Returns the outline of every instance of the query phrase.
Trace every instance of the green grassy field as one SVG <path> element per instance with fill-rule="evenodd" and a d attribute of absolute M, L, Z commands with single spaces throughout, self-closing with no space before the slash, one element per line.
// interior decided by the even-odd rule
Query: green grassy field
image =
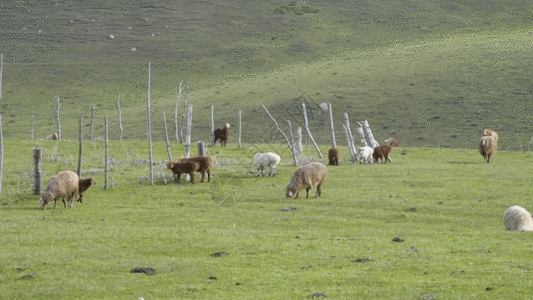
<path fill-rule="evenodd" d="M 490 165 L 484 165 L 480 154 L 472 150 L 414 148 L 395 148 L 392 154 L 394 162 L 386 165 L 351 165 L 345 148 L 341 147 L 341 166 L 329 168 L 321 198 L 286 199 L 283 192 L 292 175 L 291 157 L 282 146 L 247 145 L 240 150 L 233 145 L 209 149 L 219 159 L 211 183 L 164 183 L 162 174 L 170 180 L 170 172 L 163 169 L 166 156 L 164 143 L 154 143 L 155 185 L 149 185 L 148 172 L 146 142 L 136 141 L 110 142 L 112 188 L 103 190 L 103 142 L 85 142 L 83 168 L 88 176 L 93 176 L 98 184 L 85 193 L 84 203 L 76 203 L 73 209 L 40 210 L 37 197 L 31 194 L 31 148 L 35 142 L 7 139 L 1 212 L 0 290 L 4 299 L 92 299 L 96 298 L 147 299 L 250 299 L 267 298 L 302 299 L 321 292 L 334 299 L 377 298 L 400 299 L 419 299 L 423 297 L 493 299 L 523 299 L 531 286 L 529 255 L 531 251 L 530 234 L 505 231 L 502 214 L 512 204 L 530 208 L 532 166 L 523 162 L 531 159 L 531 153 L 499 151 Z M 45 141 L 39 143 L 44 149 L 43 166 L 45 180 L 60 170 L 76 168 L 77 141 Z M 256 177 L 250 173 L 253 153 L 267 150 L 283 153 L 278 178 Z M 155 276 L 130 273 L 134 267 L 152 267 L 158 272 Z M 183 145 L 172 145 L 173 154 L 183 151 Z M 314 149 L 306 147 L 305 154 L 315 156 Z M 211 255 L 220 251 L 229 254 L 216 257 Z M 395 237 L 403 238 L 405 242 L 392 242 Z M 19 156 L 25 152 L 29 162 Z M 281 211 L 292 206 L 297 210 Z"/>

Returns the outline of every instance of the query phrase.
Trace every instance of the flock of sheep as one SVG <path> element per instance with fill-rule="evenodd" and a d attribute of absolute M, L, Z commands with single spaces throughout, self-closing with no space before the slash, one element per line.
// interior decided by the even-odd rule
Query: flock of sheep
<path fill-rule="evenodd" d="M 83 193 L 97 182 L 92 177 L 85 179 L 80 178 L 77 174 L 71 171 L 63 171 L 52 176 L 41 196 L 39 202 L 42 209 L 46 209 L 47 205 L 53 201 L 55 202 L 54 209 L 57 209 L 57 200 L 62 200 L 65 208 L 73 206 L 73 201 L 82 202 Z M 309 199 L 309 190 L 313 188 L 317 189 L 315 197 L 321 197 L 321 187 L 327 175 L 327 166 L 321 162 L 311 161 L 296 168 L 286 190 L 286 199 L 296 195 L 295 199 L 299 197 L 299 192 L 305 188 Z M 183 157 L 176 161 L 167 162 L 167 168 L 175 174 L 176 182 L 180 181 L 181 174 L 189 174 L 193 185 L 195 182 L 195 173 L 202 173 L 201 183 L 207 175 L 207 183 L 211 178 L 211 171 L 216 161 L 215 157 L 207 156 L 196 156 L 188 158 Z M 392 148 L 400 145 L 397 137 L 390 137 L 374 149 L 368 146 L 360 147 L 357 152 L 360 164 L 371 164 L 379 160 L 386 164 Z M 507 230 L 533 231 L 533 219 L 527 210 L 519 206 L 513 206 L 504 212 L 504 223 Z M 258 153 L 253 157 L 254 164 L 257 168 L 257 177 L 261 172 L 265 177 L 265 168 L 269 167 L 268 177 L 277 175 L 276 168 L 280 161 L 280 156 L 272 152 L 265 153 Z M 479 146 L 480 153 L 484 158 L 484 163 L 490 163 L 491 156 L 496 153 L 498 142 L 498 136 L 496 132 L 486 128 L 483 133 Z M 219 128 L 214 131 L 214 137 L 213 145 L 219 140 L 222 147 L 226 146 L 230 133 L 230 124 L 226 123 L 223 128 Z M 328 153 L 329 165 L 339 165 L 339 149 L 331 148 Z M 57 139 L 57 134 L 52 134 L 47 139 Z"/>

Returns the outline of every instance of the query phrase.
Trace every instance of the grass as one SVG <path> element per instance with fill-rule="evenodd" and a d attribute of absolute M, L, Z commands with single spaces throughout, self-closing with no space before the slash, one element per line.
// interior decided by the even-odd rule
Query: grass
<path fill-rule="evenodd" d="M 502 213 L 511 205 L 520 205 L 527 208 L 532 190 L 529 181 L 531 166 L 522 162 L 531 158 L 531 153 L 499 151 L 490 165 L 483 165 L 481 156 L 474 150 L 412 148 L 401 147 L 393 150 L 393 163 L 385 165 L 352 165 L 348 162 L 347 149 L 341 147 L 341 166 L 328 168 L 328 175 L 321 198 L 284 199 L 284 190 L 292 174 L 289 155 L 283 155 L 278 177 L 270 178 L 256 177 L 249 173 L 253 154 L 258 151 L 272 150 L 283 152 L 283 146 L 247 145 L 239 150 L 234 146 L 210 148 L 212 154 L 218 153 L 218 161 L 211 183 L 164 183 L 161 176 L 152 187 L 146 180 L 139 185 L 139 176 L 147 177 L 148 165 L 135 157 L 144 157 L 145 141 L 111 142 L 110 155 L 116 163 L 110 173 L 116 187 L 103 191 L 102 143 L 86 142 L 84 170 L 90 170 L 98 183 L 87 192 L 83 204 L 77 203 L 73 209 L 39 210 L 37 197 L 26 193 L 5 195 L 15 182 L 4 183 L 1 225 L 3 250 L 0 255 L 0 289 L 5 298 L 116 298 L 245 299 L 270 298 L 300 299 L 321 292 L 332 298 L 382 298 L 409 299 L 432 295 L 442 298 L 521 299 L 532 282 L 528 275 L 532 268 L 523 259 L 530 254 L 529 233 L 509 232 L 503 227 Z M 41 141 L 45 155 L 43 167 L 47 179 L 59 169 L 75 169 L 76 161 L 69 158 L 76 153 L 77 143 L 73 141 Z M 17 156 L 35 143 L 22 140 L 8 140 L 4 178 L 15 180 L 30 177 L 14 170 L 32 170 Z M 154 147 L 155 170 L 167 159 L 164 144 L 156 142 Z M 138 266 L 155 268 L 156 276 L 131 273 L 131 269 Z M 184 151 L 181 145 L 173 145 L 173 153 Z M 212 257 L 216 252 L 227 252 L 228 256 Z M 287 206 L 297 207 L 295 211 L 280 211 Z M 391 242 L 395 237 L 405 239 L 403 243 Z M 313 156 L 312 147 L 304 151 Z M 366 262 L 356 262 L 357 259 L 371 259 Z M 162 169 L 168 180 L 170 173 Z M 30 273 L 34 277 L 21 279 Z"/>

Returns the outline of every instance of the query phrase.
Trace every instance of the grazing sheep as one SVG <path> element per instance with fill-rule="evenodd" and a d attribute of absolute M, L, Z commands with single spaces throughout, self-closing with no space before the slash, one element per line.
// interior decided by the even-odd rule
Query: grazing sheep
<path fill-rule="evenodd" d="M 311 162 L 297 168 L 294 173 L 292 179 L 288 185 L 286 191 L 286 198 L 290 198 L 294 194 L 296 194 L 295 200 L 299 195 L 299 191 L 305 188 L 307 192 L 307 199 L 309 196 L 309 190 L 316 186 L 317 190 L 316 197 L 321 197 L 321 186 L 325 179 L 327 175 L 327 167 L 323 164 L 319 162 Z"/>
<path fill-rule="evenodd" d="M 194 184 L 195 182 L 195 172 L 198 172 L 200 168 L 200 164 L 196 162 L 190 161 L 177 162 L 173 161 L 169 161 L 167 164 L 167 169 L 171 169 L 173 173 L 177 175 L 176 178 L 176 182 L 179 183 L 180 179 L 182 173 L 186 173 L 190 175 L 191 177 L 191 183 Z"/>
<path fill-rule="evenodd" d="M 382 144 L 375 148 L 373 153 L 372 155 L 374 160 L 377 161 L 380 157 L 382 165 L 384 163 L 386 164 L 390 153 L 392 149 L 392 146 L 386 144 Z"/>
<path fill-rule="evenodd" d="M 483 132 L 483 136 L 491 136 L 495 138 L 496 142 L 498 142 L 498 134 L 494 131 L 490 130 L 492 129 L 486 128 Z"/>
<path fill-rule="evenodd" d="M 225 147 L 230 135 L 230 124 L 226 122 L 223 128 L 219 128 L 214 130 L 214 136 L 215 136 L 214 140 L 213 145 L 215 145 L 217 140 L 220 140 L 221 146 L 223 146 Z"/>
<path fill-rule="evenodd" d="M 64 203 L 64 207 L 67 208 L 66 199 L 69 203 L 68 207 L 70 208 L 73 207 L 73 201 L 75 197 L 79 194 L 79 179 L 78 175 L 74 172 L 70 171 L 62 171 L 53 176 L 52 176 L 40 198 L 39 202 L 42 209 L 45 210 L 49 202 L 55 201 L 54 209 L 58 208 L 57 207 L 57 200 L 61 199 Z"/>
<path fill-rule="evenodd" d="M 339 152 L 338 148 L 332 148 L 328 150 L 329 161 L 328 165 L 339 165 Z"/>
<path fill-rule="evenodd" d="M 93 185 L 97 184 L 96 183 L 95 179 L 91 177 L 90 178 L 84 179 L 79 179 L 79 191 L 78 189 L 79 195 L 79 199 L 76 201 L 82 203 L 82 201 L 83 193 Z"/>
<path fill-rule="evenodd" d="M 384 145 L 385 144 L 389 145 L 393 147 L 398 147 L 399 145 L 399 139 L 396 137 L 390 137 L 384 141 Z"/>
<path fill-rule="evenodd" d="M 267 152 L 265 153 L 257 153 L 254 157 L 254 163 L 257 168 L 257 176 L 259 176 L 260 169 L 264 177 L 264 169 L 267 165 L 268 166 L 270 167 L 270 171 L 268 175 L 268 176 L 272 175 L 273 176 L 277 175 L 276 171 L 276 167 L 277 165 L 280 161 L 280 156 L 275 153 L 271 152 Z"/>
<path fill-rule="evenodd" d="M 497 142 L 495 138 L 491 136 L 483 136 L 480 141 L 479 150 L 480 150 L 480 154 L 483 155 L 485 164 L 486 163 L 490 163 L 491 156 L 495 154 L 497 150 Z"/>
<path fill-rule="evenodd" d="M 200 172 L 202 173 L 202 177 L 201 182 L 204 182 L 204 178 L 207 173 L 208 181 L 209 182 L 210 182 L 211 174 L 211 170 L 215 164 L 216 160 L 214 157 L 208 156 L 196 156 L 188 158 L 182 157 L 176 162 L 194 162 L 198 163 L 199 167 L 199 169 L 195 172 Z"/>
<path fill-rule="evenodd" d="M 372 158 L 374 151 L 373 147 L 365 146 L 363 147 L 361 147 L 358 149 L 359 157 L 360 164 L 369 164 L 373 164 L 373 160 Z"/>
<path fill-rule="evenodd" d="M 46 140 L 58 140 L 58 134 L 56 133 L 53 134 L 46 137 Z"/>
<path fill-rule="evenodd" d="M 504 223 L 507 230 L 528 231 L 533 231 L 533 219 L 530 213 L 525 209 L 519 206 L 512 206 L 504 212 Z"/>

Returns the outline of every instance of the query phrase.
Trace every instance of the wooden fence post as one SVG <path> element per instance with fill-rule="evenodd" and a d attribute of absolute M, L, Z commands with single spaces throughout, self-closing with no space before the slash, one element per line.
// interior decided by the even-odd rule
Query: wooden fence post
<path fill-rule="evenodd" d="M 185 157 L 188 158 L 190 157 L 191 136 L 192 120 L 193 106 L 189 102 L 188 106 L 187 117 L 187 128 L 186 132 L 185 149 Z M 190 177 L 189 174 L 185 174 L 185 180 L 189 181 Z"/>
<path fill-rule="evenodd" d="M 358 126 L 357 127 L 356 129 L 360 138 L 361 144 L 362 147 L 367 146 L 368 146 L 363 130 L 363 126 L 360 122 L 356 122 Z"/>
<path fill-rule="evenodd" d="M 42 154 L 40 146 L 34 146 L 33 149 L 34 166 L 33 183 L 34 191 L 34 195 L 38 195 L 41 193 L 42 179 L 42 167 L 41 162 Z"/>
<path fill-rule="evenodd" d="M 295 141 L 295 145 L 294 143 L 295 150 L 298 156 L 299 157 L 303 155 L 303 149 L 302 140 L 303 142 L 302 133 L 302 129 L 301 127 L 297 127 L 296 130 Z"/>
<path fill-rule="evenodd" d="M 56 118 L 57 116 L 57 128 L 58 140 L 61 140 L 61 132 L 60 115 L 60 106 L 59 95 L 56 95 L 57 105 Z"/>
<path fill-rule="evenodd" d="M 183 143 L 184 143 L 183 130 L 185 120 L 187 112 L 187 95 L 189 94 L 185 94 L 184 105 L 184 112 L 182 116 L 182 121 L 180 129 L 180 142 Z"/>
<path fill-rule="evenodd" d="M 30 139 L 33 140 L 34 134 L 34 124 L 35 122 L 34 115 L 32 115 L 31 128 L 30 135 Z"/>
<path fill-rule="evenodd" d="M 370 144 L 373 147 L 371 148 L 375 148 L 379 146 L 379 143 L 375 140 L 371 130 L 369 124 L 367 120 L 364 120 L 363 123 L 363 128 L 365 131 L 368 137 Z"/>
<path fill-rule="evenodd" d="M 180 81 L 178 95 L 175 107 L 174 124 L 175 122 L 175 134 L 176 142 L 177 144 L 180 140 L 179 141 L 178 123 L 178 110 L 180 98 L 182 90 L 182 82 L 184 81 Z"/>
<path fill-rule="evenodd" d="M 330 132 L 331 138 L 331 142 L 332 148 L 336 148 L 337 147 L 336 142 L 334 130 L 334 125 L 332 112 L 332 108 L 331 103 L 328 103 L 329 121 Z"/>
<path fill-rule="evenodd" d="M 151 74 L 151 63 L 149 63 L 148 68 L 148 81 L 147 102 L 147 108 L 148 122 L 147 126 L 148 126 L 147 132 L 149 144 L 149 157 L 150 179 L 150 184 L 152 185 L 154 184 L 153 169 L 153 163 L 152 148 L 151 127 L 151 120 L 150 113 L 151 115 L 150 102 L 150 96 Z"/>
<path fill-rule="evenodd" d="M 107 114 L 105 117 L 105 163 L 104 170 L 105 176 L 104 189 L 107 189 L 108 187 L 108 164 L 109 160 L 108 151 L 108 123 Z"/>
<path fill-rule="evenodd" d="M 78 163 L 77 174 L 79 178 L 81 178 L 81 174 L 82 156 L 83 143 L 82 140 L 82 117 L 80 114 L 79 129 L 79 154 Z"/>
<path fill-rule="evenodd" d="M 166 117 L 164 111 L 162 111 L 163 119 L 164 126 L 165 136 L 167 151 L 169 159 L 169 161 L 172 161 L 171 149 L 170 147 L 168 133 L 167 128 Z"/>
<path fill-rule="evenodd" d="M 202 141 L 197 141 L 197 144 L 198 156 L 205 156 L 205 143 Z"/>
<path fill-rule="evenodd" d="M 2 89 L 3 73 L 3 54 L 0 54 L 0 100 L 2 97 Z"/>
<path fill-rule="evenodd" d="M 90 140 L 93 140 L 93 127 L 95 116 L 95 106 L 93 103 L 92 112 L 92 116 L 90 124 Z"/>
<path fill-rule="evenodd" d="M 302 102 L 303 111 L 305 126 L 307 133 L 312 142 L 313 142 L 314 146 L 318 153 L 320 158 L 323 158 L 323 156 L 314 139 L 312 135 L 308 125 L 308 121 L 307 117 L 306 110 L 305 102 Z"/>
<path fill-rule="evenodd" d="M 209 141 L 211 145 L 214 145 L 215 136 L 214 135 L 215 126 L 214 125 L 214 106 L 211 106 L 211 114 L 210 118 L 211 122 L 211 129 L 209 137 Z"/>
<path fill-rule="evenodd" d="M 269 112 L 266 107 L 262 104 L 261 105 L 275 124 L 277 128 L 281 133 L 285 139 L 290 149 L 292 150 L 292 146 L 284 132 L 282 131 L 277 122 Z"/>
<path fill-rule="evenodd" d="M 3 141 L 3 131 L 1 119 L 1 114 L 0 116 L 0 197 L 1 195 L 2 187 L 3 169 L 4 152 Z"/>
<path fill-rule="evenodd" d="M 343 127 L 345 134 L 347 142 L 347 144 L 352 164 L 355 164 L 357 160 L 356 153 L 355 155 L 354 150 L 351 138 L 347 128 L 343 123 Z"/>
<path fill-rule="evenodd" d="M 295 166 L 298 166 L 298 154 L 296 148 L 297 150 L 296 144 L 295 146 L 295 141 L 292 129 L 291 121 L 289 120 L 287 120 L 288 125 L 291 138 L 291 142 L 293 146 L 292 150 L 293 156 L 293 158 Z"/>
<path fill-rule="evenodd" d="M 352 159 L 353 161 L 357 161 L 358 157 L 358 154 L 355 148 L 354 138 L 353 137 L 352 132 L 350 128 L 350 123 L 348 113 L 345 112 L 344 115 L 344 119 L 345 123 L 344 125 L 346 129 L 348 136 L 347 136 L 349 139 L 350 140 L 348 145 L 351 149 L 350 148 L 350 153 L 353 153 L 354 157 Z"/>
<path fill-rule="evenodd" d="M 120 93 L 118 93 L 117 100 L 118 113 L 119 125 L 120 132 L 119 136 L 119 140 L 122 141 L 123 135 L 123 130 L 121 114 L 120 99 Z"/>
<path fill-rule="evenodd" d="M 239 110 L 238 113 L 238 148 L 241 149 L 241 142 L 242 124 L 242 110 Z"/>

